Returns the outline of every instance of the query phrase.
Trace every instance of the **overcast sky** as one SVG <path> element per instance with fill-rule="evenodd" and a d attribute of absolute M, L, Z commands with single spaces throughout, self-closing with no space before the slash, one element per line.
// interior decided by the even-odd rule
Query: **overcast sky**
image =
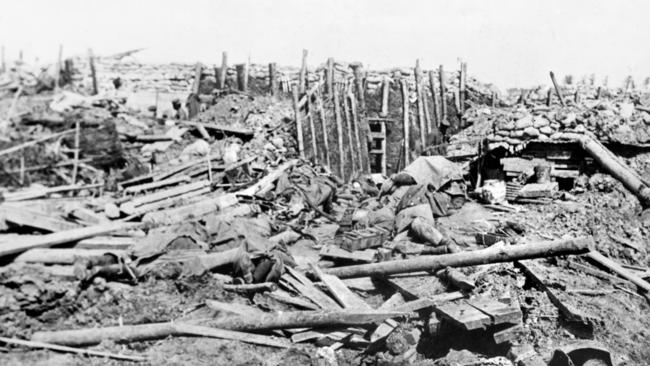
<path fill-rule="evenodd" d="M 650 72 L 650 49 L 647 38 L 650 34 L 650 2 L 638 0 L 617 1 L 523 0 L 412 1 L 356 0 L 42 0 L 2 0 L 0 11 L 0 43 L 5 46 L 7 60 L 17 58 L 20 49 L 24 50 L 26 61 L 55 59 L 59 43 L 64 45 L 64 55 L 84 53 L 91 46 L 97 54 L 110 54 L 141 47 L 148 49 L 137 56 L 140 61 L 220 63 L 221 51 L 228 50 L 231 62 L 267 62 L 299 65 L 302 48 L 309 49 L 309 63 L 316 66 L 330 56 L 347 61 L 359 61 L 372 68 L 413 65 L 417 57 L 426 69 L 441 63 L 455 69 L 459 58 L 468 61 L 468 72 L 487 82 L 493 82 L 500 87 L 527 86 L 548 82 L 548 71 L 553 70 L 560 76 L 568 73 L 579 75 L 595 73 L 599 81 L 609 74 L 610 85 L 617 85 L 627 75 L 633 75 L 639 84 Z"/>

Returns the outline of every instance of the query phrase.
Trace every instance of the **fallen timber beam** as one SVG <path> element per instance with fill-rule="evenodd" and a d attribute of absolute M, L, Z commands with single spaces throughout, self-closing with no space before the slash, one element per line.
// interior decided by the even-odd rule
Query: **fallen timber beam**
<path fill-rule="evenodd" d="M 370 276 L 379 276 L 403 273 L 409 273 L 421 271 L 436 271 L 448 267 L 464 267 L 492 263 L 506 262 L 525 259 L 573 254 L 580 254 L 588 252 L 592 239 L 587 237 L 582 237 L 573 239 L 542 242 L 533 244 L 508 246 L 495 248 L 491 247 L 478 250 L 432 256 L 423 256 L 415 258 L 360 265 L 346 266 L 327 269 L 323 272 L 343 278 Z"/>
<path fill-rule="evenodd" d="M 28 147 L 35 145 L 39 143 L 54 139 L 70 134 L 74 133 L 77 129 L 70 129 L 61 132 L 49 135 L 30 141 L 17 145 L 11 147 L 4 150 L 0 151 L 0 156 L 2 156 L 16 152 Z"/>
<path fill-rule="evenodd" d="M 327 311 L 295 311 L 291 312 L 282 312 L 255 314 L 248 314 L 244 316 L 230 316 L 226 318 L 207 322 L 209 326 L 221 330 L 240 331 L 255 331 L 312 327 L 324 326 L 329 327 L 337 325 L 362 325 L 380 322 L 388 318 L 407 315 L 406 313 L 391 311 L 382 312 L 374 311 L 369 312 Z M 46 331 L 34 332 L 31 340 L 70 346 L 95 345 L 107 340 L 121 343 L 159 339 L 172 335 L 180 335 L 197 334 L 193 332 L 188 332 L 189 323 L 156 323 L 98 328 L 89 328 L 76 330 Z"/>
<path fill-rule="evenodd" d="M 650 207 L 650 189 L 634 170 L 623 164 L 613 153 L 594 138 L 589 136 L 575 133 L 563 133 L 559 138 L 578 141 L 585 152 L 592 156 L 596 162 L 610 174 L 620 181 L 628 190 L 637 196 L 640 202 L 643 207 Z"/>
<path fill-rule="evenodd" d="M 607 268 L 620 276 L 633 283 L 641 289 L 646 292 L 650 292 L 650 283 L 630 271 L 626 269 L 618 263 L 606 257 L 599 252 L 592 249 L 586 256 L 592 260 Z"/>
<path fill-rule="evenodd" d="M 34 248 L 46 248 L 62 244 L 73 242 L 92 237 L 107 234 L 112 232 L 138 228 L 143 224 L 133 223 L 117 222 L 97 225 L 75 229 L 67 230 L 45 235 L 35 235 L 24 238 L 19 237 L 15 239 L 10 243 L 4 243 L 0 248 L 0 258 L 10 255 L 18 254 Z"/>

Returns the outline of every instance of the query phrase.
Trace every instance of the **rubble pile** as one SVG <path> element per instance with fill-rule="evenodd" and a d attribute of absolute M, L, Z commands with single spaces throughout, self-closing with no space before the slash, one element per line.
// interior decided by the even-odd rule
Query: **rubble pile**
<path fill-rule="evenodd" d="M 647 306 L 650 274 L 646 238 L 650 229 L 646 154 L 617 155 L 605 146 L 614 142 L 643 148 L 646 110 L 622 100 L 589 100 L 569 106 L 495 103 L 493 89 L 472 78 L 465 88 L 449 87 L 449 94 L 465 93 L 458 133 L 445 142 L 447 156 L 423 154 L 391 165 L 400 168 L 390 175 L 363 168 L 364 159 L 354 156 L 352 127 L 381 119 L 373 103 L 363 106 L 362 99 L 379 93 L 388 74 L 368 73 L 361 97 L 351 87 L 358 79 L 347 77 L 349 65 L 338 63 L 336 89 L 322 91 L 325 67 L 308 74 L 309 87 L 290 96 L 263 89 L 266 81 L 241 89 L 237 71 L 223 88 L 214 89 L 216 70 L 204 72 L 200 83 L 189 82 L 193 73 L 173 75 L 194 88 L 185 101 L 141 111 L 129 108 L 123 97 L 114 93 L 84 94 L 73 84 L 38 94 L 2 99 L 4 139 L 0 148 L 2 183 L 0 213 L 0 364 L 64 363 L 125 364 L 135 362 L 166 364 L 470 365 L 642 365 L 650 354 L 642 345 L 648 336 Z M 351 153 L 352 174 L 340 175 L 322 156 L 343 161 L 336 148 L 304 153 L 303 132 L 318 143 L 313 130 L 335 115 L 339 131 L 346 122 L 349 140 L 339 143 L 340 152 Z M 405 99 L 422 97 L 413 72 L 402 71 Z M 125 78 L 145 89 L 170 76 L 145 68 L 153 81 Z M 291 77 L 276 89 L 297 90 Z M 336 102 L 340 90 L 344 91 L 342 120 Z M 126 68 L 108 74 L 99 79 L 121 77 Z M 358 145 L 375 152 L 369 138 Z"/>

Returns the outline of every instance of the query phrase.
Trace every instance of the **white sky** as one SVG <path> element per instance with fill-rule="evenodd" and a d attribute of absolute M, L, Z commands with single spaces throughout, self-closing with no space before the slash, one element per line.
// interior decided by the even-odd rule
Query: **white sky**
<path fill-rule="evenodd" d="M 425 70 L 441 63 L 447 68 L 456 68 L 459 57 L 467 61 L 469 73 L 503 88 L 548 83 L 548 71 L 553 70 L 559 75 L 570 73 L 578 76 L 596 73 L 598 82 L 609 74 L 610 85 L 618 85 L 626 75 L 633 75 L 639 84 L 650 72 L 650 49 L 647 38 L 650 34 L 650 2 L 639 0 L 616 1 L 524 0 L 409 1 L 363 0 L 22 0 L 0 0 L 0 43 L 5 46 L 7 60 L 17 58 L 19 49 L 23 50 L 26 61 L 55 60 L 59 43 L 64 45 L 64 55 L 85 53 L 90 46 L 98 54 L 111 54 L 134 48 L 147 47 L 137 58 L 142 61 L 220 63 L 221 51 L 228 50 L 231 63 L 246 61 L 250 54 L 252 62 L 299 65 L 302 48 L 309 49 L 309 63 L 316 66 L 330 56 L 347 61 L 360 61 L 373 68 L 412 66 L 419 57 Z"/>

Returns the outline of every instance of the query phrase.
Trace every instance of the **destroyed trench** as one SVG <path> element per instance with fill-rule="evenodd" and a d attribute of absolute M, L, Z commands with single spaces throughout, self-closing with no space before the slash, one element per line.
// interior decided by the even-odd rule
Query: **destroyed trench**
<path fill-rule="evenodd" d="M 629 79 L 619 87 L 549 74 L 547 87 L 499 91 L 489 81 L 476 79 L 464 61 L 454 69 L 414 62 L 411 67 L 376 70 L 357 61 L 311 59 L 306 49 L 294 66 L 231 61 L 225 51 L 221 60 L 194 64 L 139 64 L 136 50 L 119 54 L 70 57 L 42 68 L 20 61 L 2 63 L 0 77 L 0 365 L 132 365 L 567 365 L 647 365 L 650 355 L 648 230 L 650 223 L 650 89 Z"/>

